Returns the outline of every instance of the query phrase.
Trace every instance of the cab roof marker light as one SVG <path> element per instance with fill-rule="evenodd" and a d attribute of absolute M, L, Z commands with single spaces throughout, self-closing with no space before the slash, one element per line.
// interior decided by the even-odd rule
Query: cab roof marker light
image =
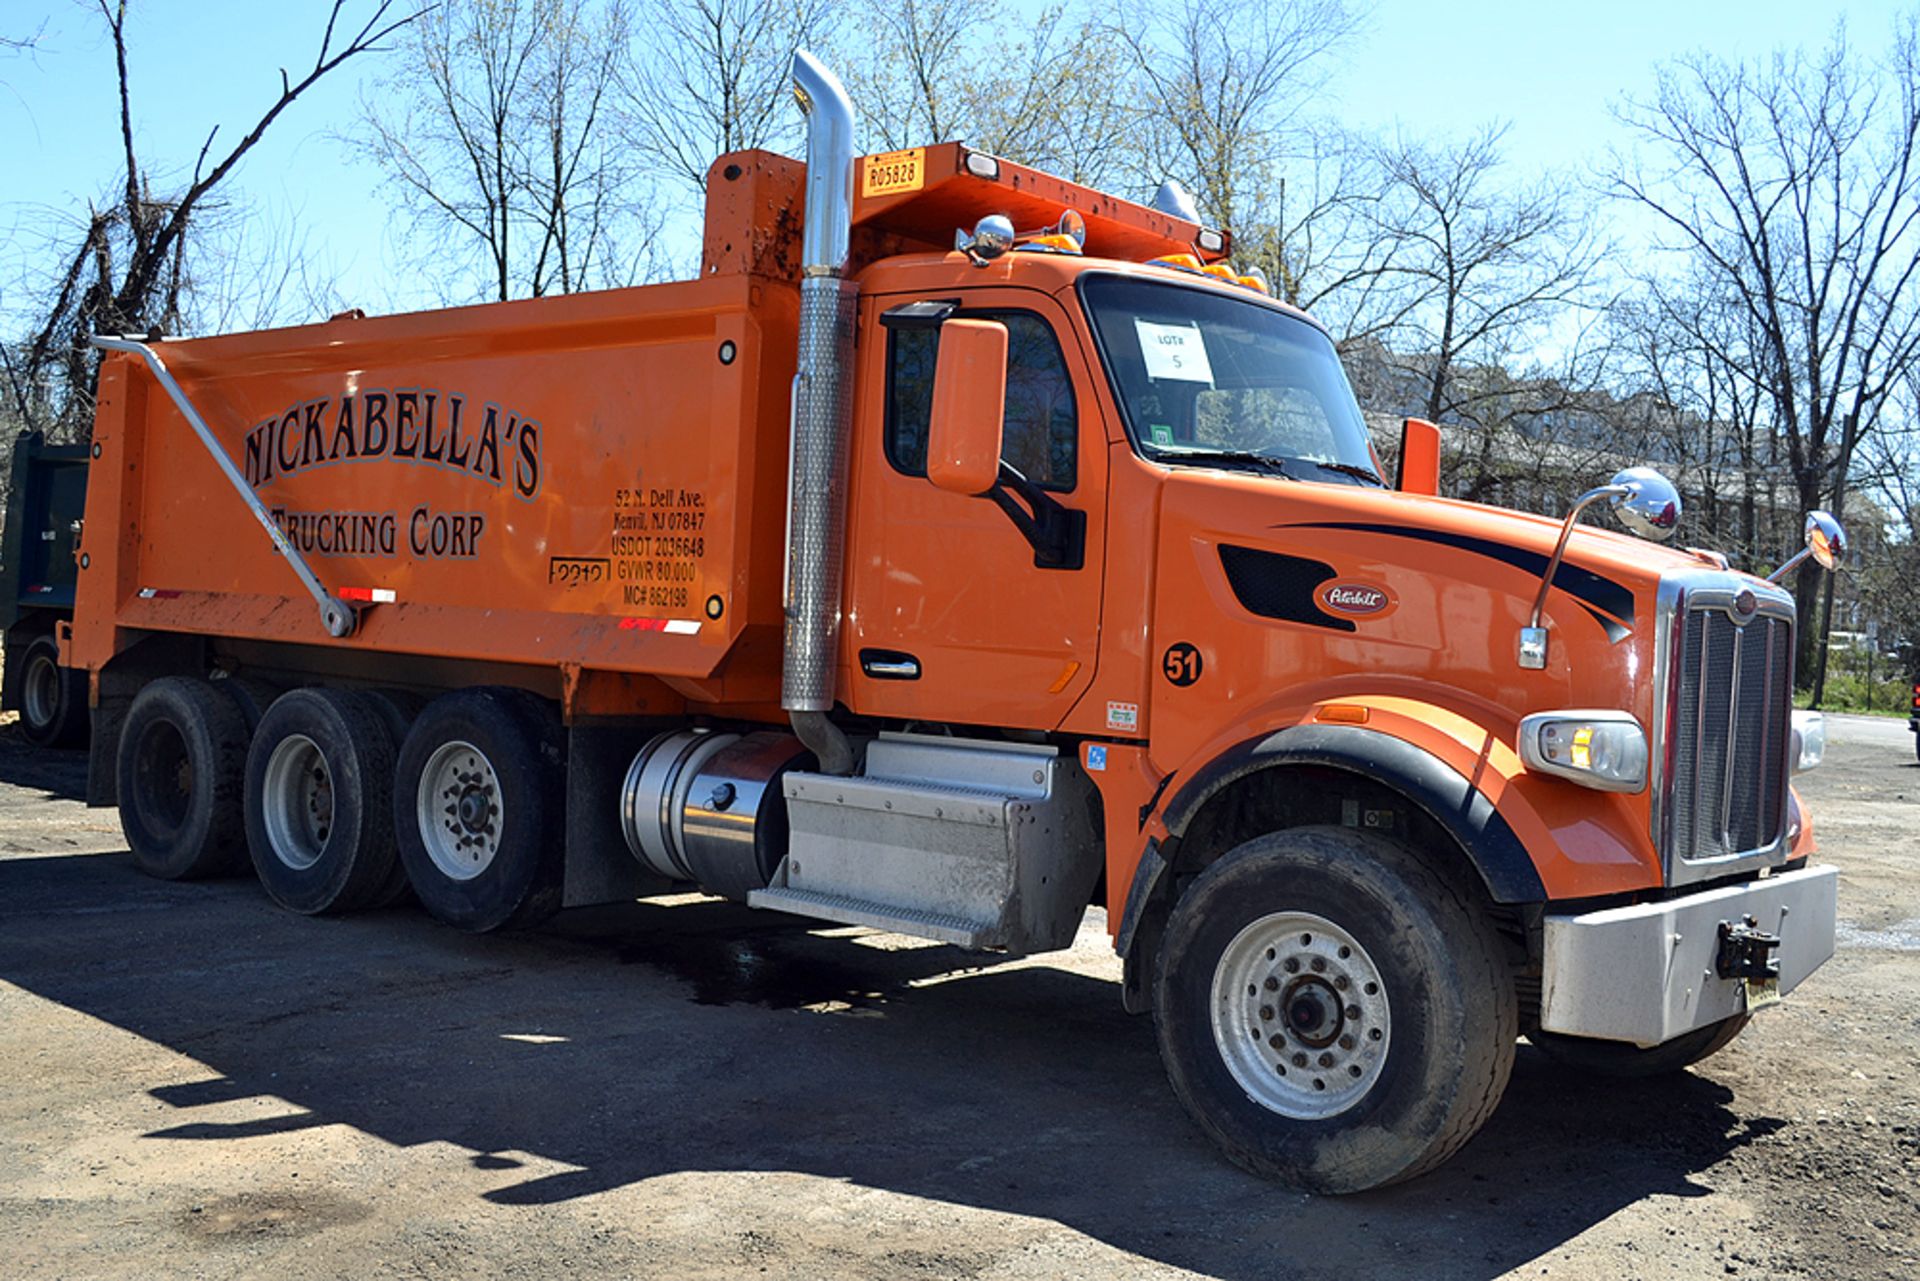
<path fill-rule="evenodd" d="M 1162 267 L 1197 274 L 1205 274 L 1200 260 L 1192 254 L 1174 254 L 1150 259 L 1147 265 Z"/>
<path fill-rule="evenodd" d="M 1039 231 L 1021 234 L 1016 250 L 1021 251 L 1074 255 L 1083 255 L 1086 236 L 1085 218 L 1070 208 L 1054 224 Z"/>

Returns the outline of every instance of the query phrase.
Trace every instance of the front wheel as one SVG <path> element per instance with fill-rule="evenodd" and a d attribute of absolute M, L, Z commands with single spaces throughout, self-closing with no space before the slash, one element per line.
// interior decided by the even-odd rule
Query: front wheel
<path fill-rule="evenodd" d="M 1302 828 L 1264 836 L 1237 847 L 1203 872 L 1174 908 L 1161 949 L 1154 1007 L 1162 1057 L 1177 1097 L 1231 1160 L 1254 1172 L 1312 1192 L 1354 1192 L 1411 1178 L 1441 1163 L 1467 1141 L 1493 1112 L 1510 1076 L 1518 1030 L 1517 1003 L 1504 947 L 1480 907 L 1412 850 L 1376 835 L 1340 828 Z"/>

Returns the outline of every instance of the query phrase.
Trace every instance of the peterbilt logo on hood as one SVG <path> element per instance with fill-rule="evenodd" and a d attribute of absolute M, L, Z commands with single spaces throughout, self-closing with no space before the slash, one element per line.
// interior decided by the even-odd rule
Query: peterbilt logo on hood
<path fill-rule="evenodd" d="M 1322 587 L 1317 594 L 1319 606 L 1331 613 L 1353 617 L 1376 616 L 1390 612 L 1397 604 L 1397 600 L 1389 590 L 1381 586 L 1350 580 L 1337 580 Z"/>

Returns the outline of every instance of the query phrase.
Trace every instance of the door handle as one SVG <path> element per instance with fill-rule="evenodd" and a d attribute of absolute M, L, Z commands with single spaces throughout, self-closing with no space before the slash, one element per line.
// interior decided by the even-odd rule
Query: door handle
<path fill-rule="evenodd" d="M 877 649 L 864 649 L 859 652 L 862 670 L 867 677 L 879 680 L 918 680 L 921 674 L 920 663 L 916 656 L 906 652 Z"/>

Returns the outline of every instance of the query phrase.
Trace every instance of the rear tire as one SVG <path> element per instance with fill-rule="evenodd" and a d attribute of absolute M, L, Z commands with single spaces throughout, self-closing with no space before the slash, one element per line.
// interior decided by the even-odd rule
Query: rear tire
<path fill-rule="evenodd" d="M 1174 1091 L 1194 1119 L 1236 1165 L 1305 1190 L 1347 1194 L 1411 1178 L 1440 1164 L 1479 1130 L 1501 1097 L 1510 1074 L 1518 1031 L 1517 1001 L 1505 949 L 1479 905 L 1407 847 L 1370 833 L 1338 828 L 1303 828 L 1258 837 L 1237 847 L 1204 871 L 1174 907 L 1160 951 L 1154 1008 L 1161 1052 Z"/>
<path fill-rule="evenodd" d="M 1752 1015 L 1742 1014 L 1694 1030 L 1656 1046 L 1643 1048 L 1629 1043 L 1572 1036 L 1538 1030 L 1528 1033 L 1528 1039 L 1555 1061 L 1580 1072 L 1614 1078 L 1644 1078 L 1678 1073 L 1727 1047 L 1745 1028 Z"/>
<path fill-rule="evenodd" d="M 390 736 L 391 745 L 396 761 L 413 723 L 427 704 L 427 700 L 409 691 L 382 688 L 360 691 L 370 702 Z M 393 906 L 408 898 L 411 892 L 404 864 L 398 856 L 396 844 L 396 856 L 387 880 L 372 905 L 378 907 Z"/>
<path fill-rule="evenodd" d="M 559 907 L 562 868 L 564 812 L 562 735 L 547 703 L 515 689 L 477 688 L 450 693 L 431 703 L 414 723 L 400 752 L 393 802 L 395 829 L 408 880 L 427 911 L 443 922 L 475 933 L 535 922 Z"/>
<path fill-rule="evenodd" d="M 242 714 L 234 703 L 203 679 L 175 676 L 152 681 L 135 697 L 123 724 L 115 763 L 121 823 L 139 870 L 161 879 L 187 879 L 240 872 L 247 860 L 243 801 L 248 734 Z"/>
<path fill-rule="evenodd" d="M 22 662 L 20 715 L 23 735 L 33 746 L 61 748 L 74 746 L 84 741 L 88 720 L 86 672 L 60 667 L 57 641 L 50 635 L 37 637 L 25 647 Z"/>
<path fill-rule="evenodd" d="M 373 706 L 362 695 L 323 687 L 291 691 L 274 702 L 259 724 L 248 755 L 244 818 L 253 865 L 268 894 L 284 908 L 307 915 L 349 911 L 376 904 L 397 871 L 392 792 L 396 756 L 390 734 Z"/>
<path fill-rule="evenodd" d="M 241 713 L 250 734 L 256 730 L 269 710 L 282 694 L 281 688 L 248 676 L 226 676 L 211 682 L 215 688 L 235 703 Z"/>

